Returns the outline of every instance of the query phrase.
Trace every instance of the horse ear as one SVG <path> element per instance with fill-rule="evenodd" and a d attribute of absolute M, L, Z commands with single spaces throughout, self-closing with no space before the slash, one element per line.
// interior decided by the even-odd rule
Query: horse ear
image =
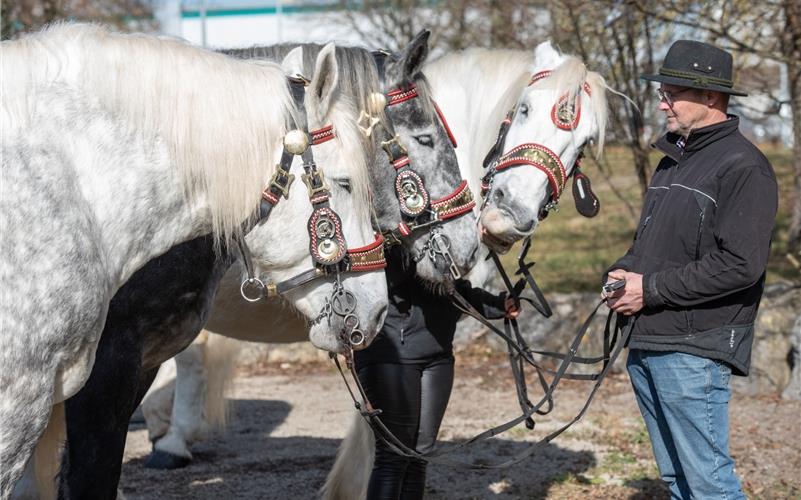
<path fill-rule="evenodd" d="M 534 52 L 534 56 L 535 64 L 542 67 L 548 67 L 552 68 L 553 66 L 557 65 L 560 54 L 553 46 L 550 40 L 547 40 L 537 45 Z"/>
<path fill-rule="evenodd" d="M 414 38 L 401 52 L 398 64 L 401 70 L 400 78 L 404 81 L 409 81 L 414 80 L 415 76 L 422 70 L 422 67 L 427 58 L 429 51 L 428 43 L 431 31 L 423 30 L 414 37 Z"/>
<path fill-rule="evenodd" d="M 298 46 L 287 53 L 281 63 L 282 68 L 287 76 L 303 76 L 303 46 Z"/>
<path fill-rule="evenodd" d="M 314 76 L 309 86 L 310 95 L 318 102 L 317 111 L 318 118 L 322 119 L 328 114 L 338 88 L 338 66 L 335 47 L 334 43 L 329 43 L 322 48 L 317 57 L 315 67 Z"/>

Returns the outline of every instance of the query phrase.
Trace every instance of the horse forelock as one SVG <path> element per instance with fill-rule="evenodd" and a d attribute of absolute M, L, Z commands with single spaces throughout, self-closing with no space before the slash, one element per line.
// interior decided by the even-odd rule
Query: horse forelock
<path fill-rule="evenodd" d="M 4 75 L 17 74 L 18 82 L 30 86 L 52 83 L 67 83 L 84 90 L 124 123 L 143 136 L 157 136 L 167 144 L 173 162 L 182 174 L 187 193 L 191 198 L 201 194 L 207 198 L 211 214 L 212 229 L 218 243 L 240 233 L 243 221 L 254 213 L 262 186 L 272 174 L 287 119 L 293 113 L 291 97 L 281 68 L 274 64 L 245 62 L 192 46 L 176 39 L 139 34 L 119 34 L 97 25 L 60 23 L 17 41 L 3 43 L 3 56 L 12 51 L 23 53 L 28 61 L 25 71 L 4 71 Z"/>
<path fill-rule="evenodd" d="M 346 97 L 340 94 L 327 118 L 327 123 L 333 125 L 336 136 L 335 139 L 340 147 L 339 158 L 336 164 L 326 165 L 320 165 L 321 170 L 329 176 L 347 174 L 350 178 L 353 197 L 356 202 L 354 207 L 349 207 L 357 216 L 361 220 L 369 216 L 370 208 L 370 187 L 371 183 L 368 170 L 372 156 L 364 146 L 363 135 L 356 125 L 356 121 L 358 116 L 354 104 Z"/>
<path fill-rule="evenodd" d="M 429 62 L 424 69 L 433 86 L 437 88 L 440 94 L 458 89 L 466 101 L 463 108 L 465 124 L 469 134 L 469 141 L 464 141 L 470 149 L 469 158 L 473 159 L 468 167 L 472 178 L 479 179 L 483 176 L 483 167 L 482 160 L 497 138 L 498 129 L 507 112 L 515 106 L 531 75 L 530 71 L 533 61 L 533 54 L 528 51 L 501 49 L 470 48 L 447 54 L 436 60 Z"/>
<path fill-rule="evenodd" d="M 572 102 L 580 92 L 583 92 L 582 88 L 585 83 L 589 86 L 590 90 L 591 113 L 588 115 L 592 118 L 594 125 L 593 134 L 596 140 L 596 155 L 601 156 L 605 140 L 605 134 L 608 115 L 606 92 L 607 87 L 604 79 L 599 73 L 589 71 L 581 60 L 574 56 L 564 56 L 563 60 L 556 68 L 552 68 L 552 73 L 550 77 L 535 83 L 540 86 L 553 89 L 552 99 L 554 103 L 563 96 L 567 95 L 568 102 Z M 587 116 L 587 110 L 582 108 L 582 116 Z M 539 68 L 541 70 L 550 68 Z"/>

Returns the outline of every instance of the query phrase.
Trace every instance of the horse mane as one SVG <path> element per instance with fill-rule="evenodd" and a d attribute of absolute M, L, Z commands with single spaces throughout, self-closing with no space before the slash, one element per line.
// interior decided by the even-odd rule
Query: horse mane
<path fill-rule="evenodd" d="M 283 71 L 278 65 L 267 63 L 249 63 L 196 47 L 177 39 L 141 34 L 118 34 L 98 25 L 58 23 L 36 33 L 2 44 L 3 106 L 19 122 L 26 122 L 25 111 L 36 98 L 35 87 L 62 83 L 77 88 L 138 134 L 152 141 L 163 141 L 185 182 L 188 197 L 203 193 L 207 196 L 212 218 L 212 228 L 217 244 L 239 234 L 244 221 L 253 216 L 259 201 L 261 189 L 273 173 L 287 119 L 295 113 Z M 14 95 L 14 102 L 9 105 L 9 92 Z"/>
<path fill-rule="evenodd" d="M 332 108 L 324 119 L 334 126 L 336 137 L 351 164 L 350 175 L 353 192 L 357 199 L 357 212 L 359 216 L 365 215 L 370 208 L 370 187 L 369 168 L 380 161 L 375 155 L 378 150 L 377 135 L 367 137 L 357 128 L 358 110 L 367 109 L 371 92 L 380 92 L 377 72 L 370 52 L 362 48 L 334 46 L 338 70 L 338 92 Z M 299 44 L 285 43 L 269 46 L 255 46 L 243 48 L 226 49 L 221 52 L 235 57 L 247 59 L 256 58 L 280 62 L 291 50 L 302 46 L 303 77 L 313 79 L 317 57 L 325 45 L 314 43 L 305 43 Z M 319 165 L 321 170 L 331 176 L 337 176 L 331 165 Z M 315 124 L 309 123 L 310 127 L 323 126 L 328 123 Z"/>
<path fill-rule="evenodd" d="M 446 88 L 451 92 L 454 86 L 459 87 L 465 100 L 465 111 L 471 128 L 469 139 L 463 142 L 469 145 L 470 149 L 469 157 L 472 161 L 469 167 L 472 177 L 479 180 L 483 175 L 483 158 L 496 141 L 498 128 L 509 110 L 514 107 L 522 90 L 529 81 L 534 58 L 532 52 L 526 51 L 502 49 L 469 48 L 457 52 L 449 53 L 426 64 L 423 71 L 436 88 Z"/>

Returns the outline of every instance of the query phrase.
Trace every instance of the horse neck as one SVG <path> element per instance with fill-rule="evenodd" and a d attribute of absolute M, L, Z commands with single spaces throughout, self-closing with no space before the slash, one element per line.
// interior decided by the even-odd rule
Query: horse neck
<path fill-rule="evenodd" d="M 95 156 L 87 161 L 73 162 L 75 181 L 94 219 L 99 245 L 105 252 L 106 265 L 112 278 L 116 278 L 119 287 L 135 272 L 153 258 L 164 253 L 177 244 L 212 231 L 211 216 L 205 193 L 196 191 L 190 197 L 184 180 L 163 143 L 138 139 L 132 140 L 124 134 L 116 134 L 114 123 L 103 123 L 104 130 L 97 134 L 83 133 L 70 139 L 74 146 L 82 149 L 92 147 Z M 97 147 L 106 144 L 114 148 Z"/>
<path fill-rule="evenodd" d="M 480 180 L 483 175 L 483 159 L 495 141 L 499 127 L 506 114 L 514 105 L 528 81 L 533 60 L 532 54 L 522 51 L 482 49 L 469 49 L 445 56 L 426 65 L 424 71 L 429 81 L 433 96 L 443 113 L 458 143 L 456 152 L 462 174 L 469 181 L 472 192 L 480 192 Z"/>

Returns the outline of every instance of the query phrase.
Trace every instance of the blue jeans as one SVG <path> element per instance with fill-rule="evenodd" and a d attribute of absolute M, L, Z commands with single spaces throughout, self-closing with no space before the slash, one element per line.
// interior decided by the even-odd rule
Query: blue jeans
<path fill-rule="evenodd" d="M 633 388 L 648 431 L 661 478 L 668 486 L 673 499 L 745 499 L 728 448 L 728 404 L 731 393 L 729 386 L 731 371 L 727 365 L 705 358 L 684 353 L 631 350 L 628 355 L 627 366 Z"/>

